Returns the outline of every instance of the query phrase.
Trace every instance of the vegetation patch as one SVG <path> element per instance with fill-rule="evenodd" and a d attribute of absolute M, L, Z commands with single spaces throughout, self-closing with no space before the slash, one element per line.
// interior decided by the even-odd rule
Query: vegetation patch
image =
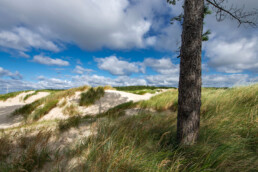
<path fill-rule="evenodd" d="M 20 108 L 16 110 L 11 114 L 14 115 L 22 115 L 24 117 L 25 121 L 31 114 L 35 109 L 43 103 L 43 99 L 41 99 L 36 101 L 35 101 Z"/>
<path fill-rule="evenodd" d="M 118 171 L 257 171 L 258 158 L 257 154 L 258 146 L 257 108 L 258 100 L 258 85 L 251 85 L 253 86 L 228 89 L 211 89 L 207 88 L 203 89 L 203 102 L 201 110 L 201 121 L 200 136 L 197 144 L 183 147 L 179 146 L 176 141 L 176 111 L 169 114 L 158 113 L 154 114 L 143 114 L 121 118 L 105 118 L 98 123 L 98 130 L 96 135 L 92 135 L 73 150 L 76 156 L 80 156 L 86 160 L 74 169 L 82 169 L 85 171 L 107 171 L 111 170 Z M 178 95 L 170 93 L 175 96 L 175 100 Z"/>
<path fill-rule="evenodd" d="M 162 89 L 169 89 L 174 87 L 162 87 L 146 86 L 127 86 L 125 87 L 115 87 L 117 90 L 122 91 L 123 91 L 135 94 L 143 95 L 147 93 L 153 94 L 160 91 Z"/>
<path fill-rule="evenodd" d="M 97 118 L 93 116 L 88 116 L 88 115 L 81 117 L 83 116 L 76 115 L 64 120 L 60 120 L 58 123 L 58 127 L 59 131 L 63 132 L 64 131 L 68 130 L 73 127 L 77 127 L 82 123 L 83 123 L 87 122 L 88 124 L 96 121 Z"/>
<path fill-rule="evenodd" d="M 4 158 L 0 163 L 0 171 L 37 171 L 41 169 L 45 163 L 51 161 L 50 153 L 51 155 L 51 153 L 47 144 L 51 134 L 50 132 L 40 132 L 34 136 L 22 136 L 19 138 L 17 138 L 17 142 L 16 144 L 12 143 L 13 144 L 9 143 L 12 147 L 13 148 L 9 149 L 7 157 Z"/>
<path fill-rule="evenodd" d="M 13 114 L 14 115 L 22 115 L 26 121 L 28 119 L 34 120 L 37 120 L 46 114 L 52 109 L 57 106 L 57 104 L 61 99 L 66 97 L 70 97 L 74 95 L 76 91 L 83 91 L 89 88 L 88 86 L 81 86 L 83 87 L 74 88 L 62 91 L 50 90 L 51 94 L 46 97 L 40 99 L 35 101 L 32 103 L 24 106 L 16 110 Z M 41 108 L 37 109 L 37 108 L 43 104 L 45 105 Z"/>
<path fill-rule="evenodd" d="M 80 103 L 79 101 L 80 106 L 88 106 L 93 104 L 102 97 L 103 97 L 105 92 L 103 87 L 92 88 L 92 87 L 86 92 L 81 94 Z"/>
<path fill-rule="evenodd" d="M 58 100 L 51 100 L 53 101 L 49 101 L 45 103 L 43 107 L 38 109 L 32 114 L 33 118 L 33 120 L 37 120 L 43 116 L 50 112 L 50 110 L 52 110 L 55 106 L 56 108 L 56 106 L 58 102 Z"/>
<path fill-rule="evenodd" d="M 80 113 L 77 105 L 73 104 L 72 104 L 65 106 L 65 107 L 62 112 L 66 115 L 73 116 L 81 114 Z"/>
<path fill-rule="evenodd" d="M 126 86 L 122 87 L 113 87 L 120 91 L 129 91 L 144 90 L 150 90 L 163 89 L 167 89 L 176 88 L 174 87 L 162 87 L 148 86 Z"/>
<path fill-rule="evenodd" d="M 24 92 L 29 92 L 27 91 L 19 91 L 17 92 L 13 92 L 5 94 L 1 94 L 0 97 L 0 101 L 6 101 L 7 99 L 15 97 L 20 94 Z"/>
<path fill-rule="evenodd" d="M 168 109 L 177 110 L 177 94 L 178 94 L 176 89 L 172 89 L 170 90 L 152 97 L 148 100 L 142 101 L 139 102 L 138 105 L 140 108 L 148 109 L 152 109 L 160 111 L 166 110 Z"/>
<path fill-rule="evenodd" d="M 130 102 L 124 103 L 114 107 L 108 110 L 108 111 L 97 115 L 97 118 L 104 117 L 115 118 L 120 117 L 124 115 L 125 115 L 125 110 L 132 108 L 136 106 L 136 103 L 135 103 L 131 101 Z"/>

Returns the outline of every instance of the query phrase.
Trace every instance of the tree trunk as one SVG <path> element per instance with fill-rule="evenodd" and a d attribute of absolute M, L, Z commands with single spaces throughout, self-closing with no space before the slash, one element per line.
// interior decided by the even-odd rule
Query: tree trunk
<path fill-rule="evenodd" d="M 177 138 L 179 143 L 185 145 L 189 145 L 194 144 L 197 140 L 199 131 L 200 121 L 201 92 L 201 64 L 202 42 L 203 21 L 204 15 L 204 0 L 185 0 L 184 7 L 184 17 L 182 37 L 180 68 L 179 88 L 178 103 L 177 131 Z"/>

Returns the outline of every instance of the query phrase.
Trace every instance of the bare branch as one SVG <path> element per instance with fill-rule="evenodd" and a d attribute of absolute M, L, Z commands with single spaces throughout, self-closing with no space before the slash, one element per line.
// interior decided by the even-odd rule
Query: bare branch
<path fill-rule="evenodd" d="M 225 8 L 227 7 L 223 6 L 223 2 L 226 0 L 205 0 L 214 7 L 216 14 L 217 20 L 220 21 L 224 20 L 227 16 L 228 15 L 233 19 L 237 20 L 239 24 L 239 26 L 242 24 L 247 24 L 253 27 L 256 27 L 257 25 L 256 21 L 255 16 L 257 17 L 258 13 L 258 10 L 257 9 L 253 9 L 255 10 L 250 12 L 245 12 L 244 9 L 244 5 L 242 8 L 238 8 L 232 5 L 230 8 Z M 250 19 L 251 18 L 253 19 Z"/>

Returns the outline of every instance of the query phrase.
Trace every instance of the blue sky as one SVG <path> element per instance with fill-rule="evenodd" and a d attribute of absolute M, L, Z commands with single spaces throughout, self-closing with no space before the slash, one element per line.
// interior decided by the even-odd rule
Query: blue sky
<path fill-rule="evenodd" d="M 112 0 L 108 1 L 102 0 L 68 0 L 64 1 L 58 0 L 22 0 L 18 1 L 12 0 L 0 0 L 0 7 L 0 93 L 27 89 L 62 88 L 76 87 L 82 85 L 110 85 L 115 86 L 140 85 L 173 86 L 177 87 L 179 74 L 179 60 L 176 52 L 180 44 L 181 28 L 180 23 L 170 24 L 170 19 L 182 12 L 182 2 L 174 6 L 167 5 L 166 1 L 154 0 Z M 205 18 L 205 30 L 210 29 L 212 33 L 209 41 L 203 44 L 203 86 L 213 86 L 217 87 L 245 85 L 258 82 L 258 33 L 257 28 L 239 26 L 236 22 L 226 18 L 223 22 L 217 22 L 214 13 Z M 244 4 L 247 11 L 258 5 L 258 0 L 250 0 Z M 242 7 L 243 3 L 229 0 L 228 4 L 233 3 L 238 6 Z"/>

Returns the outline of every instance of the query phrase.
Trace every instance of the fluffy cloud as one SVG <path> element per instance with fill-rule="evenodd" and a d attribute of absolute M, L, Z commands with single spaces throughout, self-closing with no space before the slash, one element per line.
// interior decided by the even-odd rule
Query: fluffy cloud
<path fill-rule="evenodd" d="M 28 57 L 23 51 L 27 51 L 32 47 L 34 48 L 48 50 L 56 52 L 59 51 L 59 48 L 52 42 L 48 40 L 47 40 L 40 35 L 29 30 L 23 27 L 17 27 L 10 31 L 4 30 L 0 31 L 0 47 L 9 48 L 21 51 L 20 54 L 21 52 L 20 56 L 24 57 Z"/>
<path fill-rule="evenodd" d="M 144 59 L 144 60 L 143 64 L 142 64 L 145 69 L 145 67 L 149 67 L 151 68 L 155 71 L 161 74 L 167 75 L 172 74 L 178 75 L 179 71 L 179 65 L 177 65 L 173 64 L 170 58 L 165 58 L 157 59 L 151 58 L 148 58 Z"/>
<path fill-rule="evenodd" d="M 38 85 L 42 88 L 51 89 L 51 88 L 60 89 L 65 89 L 70 88 L 74 86 L 77 86 L 75 85 L 70 81 L 68 80 L 63 80 L 56 78 L 47 78 L 43 76 L 39 76 L 38 78 L 39 82 L 35 84 Z"/>
<path fill-rule="evenodd" d="M 247 85 L 252 84 L 258 82 L 258 77 L 252 77 L 246 74 L 234 74 L 228 75 L 218 74 L 214 74 L 212 75 L 205 75 L 202 77 L 203 81 L 203 86 L 206 87 L 230 87 L 234 86 Z"/>
<path fill-rule="evenodd" d="M 99 86 L 102 85 L 122 86 L 137 85 L 143 85 L 166 86 L 170 86 L 178 87 L 178 76 L 164 75 L 151 75 L 143 77 L 136 77 L 134 78 L 126 76 L 121 76 L 114 78 L 107 77 L 98 75 L 77 75 L 75 76 L 67 76 L 65 80 L 58 78 L 48 78 L 43 76 L 39 76 L 37 82 L 32 82 L 20 80 L 6 79 L 0 79 L 0 93 L 5 93 L 7 86 L 9 89 L 9 91 L 14 91 L 30 89 L 65 89 L 73 87 L 77 87 L 83 85 Z M 203 87 L 229 87 L 233 86 L 246 85 L 258 82 L 258 77 L 252 77 L 246 74 L 233 74 L 229 75 L 217 74 L 211 75 L 205 75 L 201 78 L 203 78 Z"/>
<path fill-rule="evenodd" d="M 98 68 L 102 70 L 106 70 L 107 71 L 113 75 L 131 75 L 133 73 L 138 73 L 139 71 L 140 70 L 138 65 L 136 64 L 138 63 L 131 63 L 123 60 L 119 60 L 116 56 L 109 56 L 111 57 L 101 58 L 95 58 L 95 60 L 98 64 Z"/>
<path fill-rule="evenodd" d="M 212 41 L 207 45 L 206 49 L 206 53 L 207 57 L 209 57 L 210 60 L 208 64 L 211 67 L 215 68 L 219 71 L 221 72 L 232 73 L 239 73 L 247 70 L 251 71 L 255 73 L 258 73 L 258 37 L 253 37 L 255 38 L 249 39 L 244 38 L 230 42 L 223 39 L 217 39 Z"/>
<path fill-rule="evenodd" d="M 93 50 L 105 47 L 115 49 L 127 49 L 135 47 L 144 47 L 146 43 L 145 40 L 149 37 L 145 35 L 151 28 L 152 13 L 154 8 L 164 10 L 165 8 L 161 9 L 166 2 L 161 3 L 157 0 L 155 0 L 150 2 L 145 0 L 143 2 L 124 0 L 112 0 L 108 1 L 102 0 L 95 1 L 89 0 L 80 0 L 76 1 L 70 0 L 63 1 L 59 0 L 47 0 L 43 1 L 37 0 L 22 0 L 18 2 L 14 0 L 0 1 L 0 15 L 2 16 L 0 20 L 0 30 L 8 30 L 12 30 L 16 26 L 21 24 L 50 40 L 59 40 L 70 43 L 74 43 L 84 49 Z M 57 48 L 49 41 L 45 46 L 48 48 L 55 50 Z M 8 35 L 16 36 L 19 40 L 19 35 L 12 32 Z M 14 46 L 20 48 L 24 49 L 24 46 Z M 142 5 L 148 5 L 148 9 L 144 6 Z"/>
<path fill-rule="evenodd" d="M 1 66 L 0 68 L 0 77 L 5 77 L 6 76 L 11 78 L 12 79 L 17 80 L 22 79 L 22 75 L 17 71 L 14 73 L 11 72 L 2 68 Z"/>
<path fill-rule="evenodd" d="M 73 73 L 82 74 L 86 73 L 84 72 L 89 73 L 94 71 L 91 69 L 87 69 L 80 66 L 78 64 L 73 71 Z"/>
<path fill-rule="evenodd" d="M 34 55 L 33 62 L 34 62 L 46 65 L 50 65 L 65 66 L 69 66 L 69 62 L 67 61 L 65 61 L 61 59 L 52 59 L 52 58 L 40 55 L 36 55 L 35 57 Z"/>
<path fill-rule="evenodd" d="M 147 58 L 142 62 L 129 62 L 124 60 L 120 60 L 115 56 L 109 56 L 111 57 L 101 58 L 95 58 L 95 60 L 98 64 L 99 69 L 107 71 L 113 75 L 124 75 L 128 76 L 132 74 L 133 73 L 145 73 L 147 67 L 148 67 L 157 72 L 160 74 L 167 75 L 178 75 L 179 71 L 179 65 L 177 65 L 173 64 L 170 58 L 163 58 L 159 59 L 151 58 Z"/>

